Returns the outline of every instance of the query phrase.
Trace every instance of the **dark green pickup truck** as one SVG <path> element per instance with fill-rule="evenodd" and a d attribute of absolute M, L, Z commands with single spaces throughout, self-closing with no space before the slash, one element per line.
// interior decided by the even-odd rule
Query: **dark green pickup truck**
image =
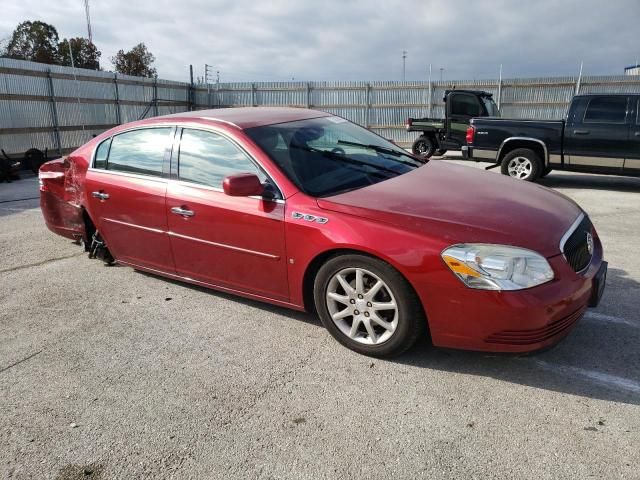
<path fill-rule="evenodd" d="M 446 90 L 444 99 L 445 105 L 445 119 L 423 118 L 409 118 L 406 122 L 407 131 L 418 131 L 423 133 L 413 143 L 412 150 L 414 154 L 427 158 L 435 154 L 442 155 L 449 149 L 460 150 L 462 146 L 466 144 L 465 135 L 471 118 L 478 117 L 500 117 L 498 108 L 493 99 L 492 94 L 484 91 L 466 90 Z"/>

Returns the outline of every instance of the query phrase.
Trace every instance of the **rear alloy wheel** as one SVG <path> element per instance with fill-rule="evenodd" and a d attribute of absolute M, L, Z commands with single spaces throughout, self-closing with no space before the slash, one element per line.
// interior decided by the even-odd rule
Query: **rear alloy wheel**
<path fill-rule="evenodd" d="M 533 182 L 539 178 L 543 168 L 541 160 L 536 152 L 530 149 L 524 148 L 516 149 L 508 153 L 503 159 L 501 163 L 501 173 L 517 179 Z"/>
<path fill-rule="evenodd" d="M 412 144 L 412 151 L 414 154 L 424 158 L 428 158 L 432 156 L 436 151 L 436 147 L 434 142 L 431 138 L 424 135 L 422 135 Z"/>
<path fill-rule="evenodd" d="M 419 301 L 411 287 L 399 273 L 389 265 L 379 260 L 361 255 L 342 255 L 331 259 L 321 267 L 316 278 L 314 288 L 314 297 L 316 308 L 324 325 L 339 342 L 351 349 L 362 354 L 381 357 L 400 354 L 412 346 L 423 331 L 426 324 Z"/>

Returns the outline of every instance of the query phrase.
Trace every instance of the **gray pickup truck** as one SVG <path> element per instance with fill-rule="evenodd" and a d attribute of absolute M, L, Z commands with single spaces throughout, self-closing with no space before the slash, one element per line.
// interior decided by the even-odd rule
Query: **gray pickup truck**
<path fill-rule="evenodd" d="M 488 168 L 500 167 L 503 174 L 527 181 L 534 181 L 546 175 L 553 170 L 564 170 L 590 173 L 640 176 L 640 94 L 589 94 L 575 96 L 570 105 L 566 119 L 554 121 L 489 118 L 473 118 L 465 136 L 467 145 L 462 147 L 463 158 L 496 163 Z"/>

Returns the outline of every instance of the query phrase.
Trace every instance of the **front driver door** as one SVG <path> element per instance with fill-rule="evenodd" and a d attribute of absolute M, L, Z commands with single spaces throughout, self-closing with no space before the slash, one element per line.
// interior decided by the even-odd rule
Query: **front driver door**
<path fill-rule="evenodd" d="M 87 172 L 85 184 L 87 208 L 90 215 L 112 254 L 117 260 L 137 266 L 173 273 L 174 268 L 167 228 L 165 201 L 166 190 L 168 169 L 165 165 L 165 156 L 168 164 L 173 127 L 157 127 L 132 130 L 118 134 L 99 145 L 91 168 Z"/>
<path fill-rule="evenodd" d="M 247 172 L 256 174 L 266 182 L 267 176 L 237 144 L 222 134 L 207 130 L 183 128 L 178 149 L 174 148 L 172 159 L 172 178 L 168 184 L 166 208 L 171 242 L 177 273 L 202 282 L 266 297 L 289 300 L 284 235 L 284 217 L 285 207 L 283 201 L 251 197 L 230 197 L 222 191 L 224 176 Z"/>

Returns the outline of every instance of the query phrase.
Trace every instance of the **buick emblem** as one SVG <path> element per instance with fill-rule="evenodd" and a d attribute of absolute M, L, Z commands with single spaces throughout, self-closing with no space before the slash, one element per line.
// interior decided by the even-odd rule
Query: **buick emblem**
<path fill-rule="evenodd" d="M 588 232 L 586 232 L 586 236 L 587 248 L 589 254 L 592 255 L 593 253 L 594 247 L 594 243 L 592 235 Z"/>

